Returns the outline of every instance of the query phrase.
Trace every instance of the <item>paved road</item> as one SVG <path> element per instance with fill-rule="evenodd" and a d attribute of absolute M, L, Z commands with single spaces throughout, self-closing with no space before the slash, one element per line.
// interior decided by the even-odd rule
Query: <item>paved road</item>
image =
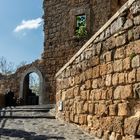
<path fill-rule="evenodd" d="M 94 140 L 94 138 L 93 138 L 88 135 L 84 133 L 79 129 L 71 124 L 66 124 L 53 118 L 32 118 L 29 117 L 25 118 L 1 118 L 0 123 L 0 140 Z"/>

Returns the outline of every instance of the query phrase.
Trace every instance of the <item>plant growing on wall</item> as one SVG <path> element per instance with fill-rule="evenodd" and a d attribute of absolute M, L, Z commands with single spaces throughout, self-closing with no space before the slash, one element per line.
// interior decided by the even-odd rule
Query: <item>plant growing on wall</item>
<path fill-rule="evenodd" d="M 86 16 L 84 15 L 79 15 L 81 16 L 76 16 L 76 24 L 77 22 L 76 27 L 76 35 L 78 38 L 85 37 L 87 36 L 86 23 Z"/>

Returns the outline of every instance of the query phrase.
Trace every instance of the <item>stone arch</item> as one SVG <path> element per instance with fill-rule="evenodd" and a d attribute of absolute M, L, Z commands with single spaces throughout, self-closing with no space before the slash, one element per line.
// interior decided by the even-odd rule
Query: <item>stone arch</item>
<path fill-rule="evenodd" d="M 24 94 L 24 84 L 26 83 L 24 83 L 27 76 L 32 73 L 34 72 L 39 76 L 40 80 L 40 84 L 39 89 L 40 87 L 39 92 L 40 90 L 39 95 L 39 104 L 44 104 L 44 94 L 45 92 L 44 91 L 45 87 L 44 89 L 45 85 L 45 82 L 42 74 L 38 68 L 35 67 L 31 67 L 28 69 L 22 74 L 20 84 L 20 90 L 19 97 L 24 98 L 25 94 L 24 96 L 25 92 Z"/>

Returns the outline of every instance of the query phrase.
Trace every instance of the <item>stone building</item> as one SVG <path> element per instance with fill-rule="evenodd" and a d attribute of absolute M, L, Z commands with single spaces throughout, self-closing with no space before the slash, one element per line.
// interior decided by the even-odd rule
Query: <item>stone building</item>
<path fill-rule="evenodd" d="M 25 99 L 27 93 L 29 89 L 29 74 L 33 72 L 37 73 L 40 78 L 40 89 L 39 104 L 44 104 L 55 103 L 55 92 L 56 88 L 55 79 L 55 75 L 64 64 L 69 61 L 69 60 L 82 46 L 94 33 L 100 29 L 100 28 L 127 0 L 44 0 L 43 4 L 44 14 L 43 19 L 44 17 L 44 32 L 45 36 L 44 39 L 44 50 L 42 54 L 42 58 L 39 60 L 37 60 L 31 64 L 22 67 L 17 70 L 14 74 L 7 76 L 0 76 L 0 93 L 1 97 L 0 100 L 2 106 L 4 103 L 3 99 L 3 95 L 6 89 L 10 88 L 15 91 L 16 95 L 21 97 Z M 77 16 L 84 16 L 85 18 L 86 27 L 87 35 L 81 38 L 76 36 Z"/>

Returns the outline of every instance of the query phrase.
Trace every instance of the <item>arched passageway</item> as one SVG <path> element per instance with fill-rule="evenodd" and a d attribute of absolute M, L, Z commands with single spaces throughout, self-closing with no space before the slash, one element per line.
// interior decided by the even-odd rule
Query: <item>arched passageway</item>
<path fill-rule="evenodd" d="M 43 100 L 44 86 L 44 80 L 42 74 L 37 68 L 34 67 L 29 69 L 22 75 L 20 86 L 20 98 L 24 99 L 23 100 L 23 104 L 26 105 L 34 105 L 43 104 Z"/>

